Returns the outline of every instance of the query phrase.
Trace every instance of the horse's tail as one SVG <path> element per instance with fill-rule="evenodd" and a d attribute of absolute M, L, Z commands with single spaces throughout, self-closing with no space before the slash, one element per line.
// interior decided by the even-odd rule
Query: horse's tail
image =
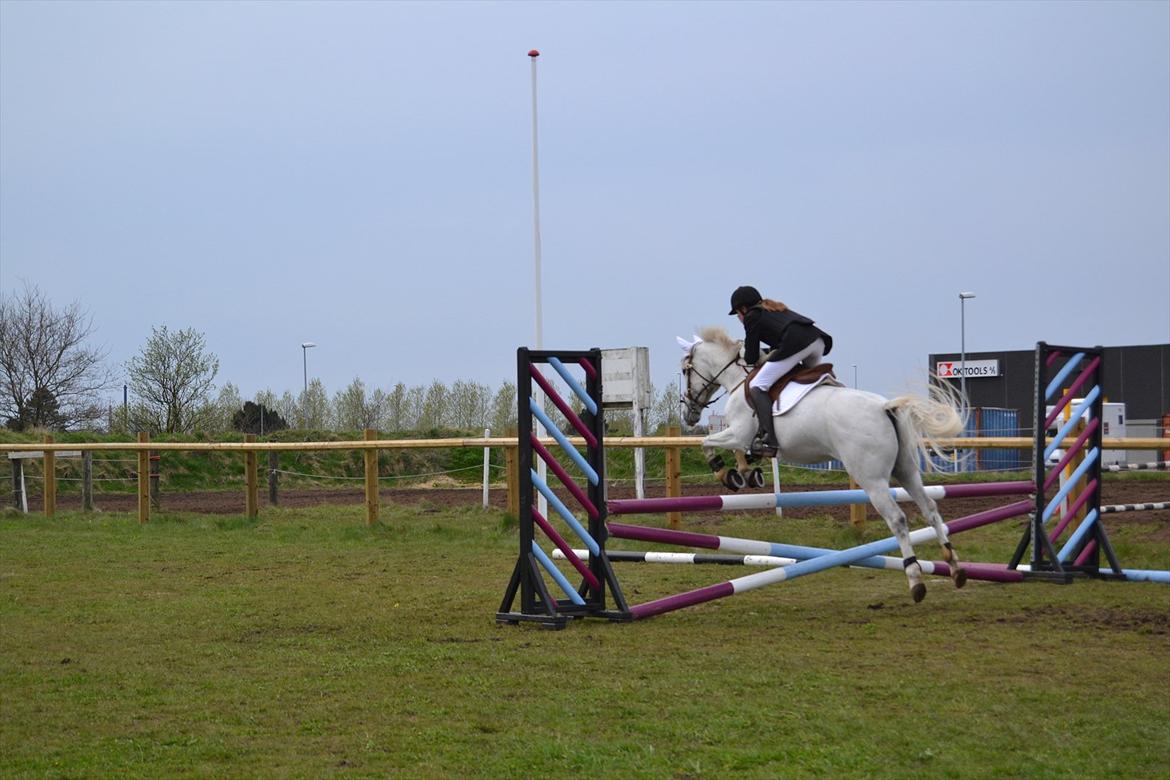
<path fill-rule="evenodd" d="M 886 410 L 894 413 L 903 455 L 920 456 L 931 467 L 930 454 L 946 458 L 951 455 L 943 451 L 936 439 L 958 435 L 966 428 L 967 418 L 964 404 L 958 391 L 943 382 L 932 382 L 929 387 L 929 397 L 907 395 L 893 399 L 885 405 Z"/>

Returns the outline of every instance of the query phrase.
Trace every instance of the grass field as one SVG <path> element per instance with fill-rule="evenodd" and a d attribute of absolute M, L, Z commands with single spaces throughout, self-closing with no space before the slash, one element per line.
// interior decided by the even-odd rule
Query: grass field
<path fill-rule="evenodd" d="M 559 632 L 494 624 L 493 618 L 517 552 L 515 526 L 500 512 L 427 505 L 385 508 L 380 526 L 365 528 L 361 507 L 266 510 L 260 519 L 162 514 L 143 527 L 126 514 L 0 518 L 0 775 L 7 777 L 759 777 L 1170 777 L 1170 586 L 1082 581 L 1071 585 L 970 583 L 962 592 L 936 578 L 924 603 L 911 605 L 902 574 L 841 569 L 629 625 L 584 621 Z M 850 532 L 827 518 L 778 520 L 768 515 L 721 516 L 703 531 L 840 548 L 857 542 Z M 632 603 L 742 574 L 727 567 L 653 567 L 631 563 L 618 571 Z M 1133 519 L 1110 531 L 1125 566 L 1170 569 L 1170 541 L 1162 529 Z M 967 533 L 957 541 L 968 559 L 1006 560 L 1020 535 L 1018 523 Z M 884 536 L 884 525 L 871 521 L 866 540 Z"/>

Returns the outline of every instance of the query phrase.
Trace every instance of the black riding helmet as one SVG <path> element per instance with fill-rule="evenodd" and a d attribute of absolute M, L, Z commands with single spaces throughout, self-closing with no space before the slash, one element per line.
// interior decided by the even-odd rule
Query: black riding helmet
<path fill-rule="evenodd" d="M 735 315 L 740 307 L 746 306 L 750 307 L 758 303 L 763 299 L 757 289 L 751 286 L 740 286 L 732 293 L 730 301 L 731 307 L 730 315 Z"/>

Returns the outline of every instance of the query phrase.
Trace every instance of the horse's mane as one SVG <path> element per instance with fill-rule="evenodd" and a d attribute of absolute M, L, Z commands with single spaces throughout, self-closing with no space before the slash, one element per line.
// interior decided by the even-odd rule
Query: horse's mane
<path fill-rule="evenodd" d="M 726 329 L 720 326 L 709 325 L 711 326 L 705 326 L 698 330 L 697 335 L 706 342 L 713 342 L 729 350 L 735 351 L 739 350 L 740 344 L 727 333 Z"/>

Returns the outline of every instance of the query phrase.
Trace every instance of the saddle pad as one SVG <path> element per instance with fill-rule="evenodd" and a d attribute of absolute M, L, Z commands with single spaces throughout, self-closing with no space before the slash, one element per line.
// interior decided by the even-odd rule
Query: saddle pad
<path fill-rule="evenodd" d="M 799 383 L 795 381 L 790 381 L 782 388 L 779 398 L 773 403 L 773 416 L 780 416 L 792 409 L 810 391 L 821 384 L 828 383 L 836 384 L 831 374 L 826 373 L 810 383 Z"/>

